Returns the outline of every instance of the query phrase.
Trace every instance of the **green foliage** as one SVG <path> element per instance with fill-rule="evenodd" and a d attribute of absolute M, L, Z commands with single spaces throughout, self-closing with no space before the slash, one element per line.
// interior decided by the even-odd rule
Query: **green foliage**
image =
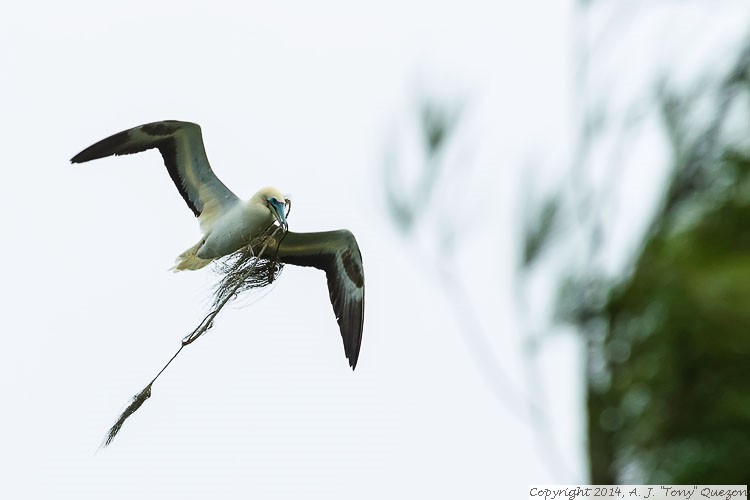
<path fill-rule="evenodd" d="M 750 239 L 750 108 L 750 44 L 746 44 L 725 77 L 711 83 L 707 80 L 687 92 L 675 93 L 665 81 L 658 87 L 655 101 L 671 151 L 672 171 L 659 208 L 654 212 L 649 230 L 632 265 L 614 284 L 593 267 L 568 276 L 560 288 L 558 315 L 561 320 L 576 325 L 586 341 L 588 444 L 592 484 L 643 483 L 750 484 Z M 697 113 L 695 103 L 704 98 L 713 105 Z M 592 240 L 598 229 L 590 228 Z"/>
<path fill-rule="evenodd" d="M 735 152 L 724 156 L 720 170 L 735 181 L 720 199 L 700 199 L 704 210 L 694 223 L 677 230 L 665 222 L 649 239 L 636 264 L 634 273 L 609 295 L 601 317 L 605 320 L 599 340 L 589 342 L 594 361 L 591 371 L 588 404 L 593 482 L 616 481 L 635 475 L 642 482 L 747 484 L 750 480 L 750 308 L 750 198 L 741 187 L 748 182 L 750 156 Z"/>
<path fill-rule="evenodd" d="M 750 479 L 750 345 L 750 194 L 750 155 L 735 151 L 724 155 L 717 168 L 722 178 L 715 181 L 724 188 L 697 190 L 676 212 L 661 211 L 630 275 L 616 286 L 599 280 L 571 280 L 562 288 L 558 308 L 562 319 L 578 325 L 588 344 L 588 365 L 587 404 L 591 477 L 594 484 L 613 484 L 621 482 L 662 483 L 747 484 Z"/>

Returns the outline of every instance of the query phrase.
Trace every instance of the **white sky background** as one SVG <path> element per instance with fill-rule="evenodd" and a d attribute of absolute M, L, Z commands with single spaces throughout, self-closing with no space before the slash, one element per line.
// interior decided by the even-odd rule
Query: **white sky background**
<path fill-rule="evenodd" d="M 476 368 L 445 298 L 391 227 L 382 201 L 381 166 L 384 144 L 407 128 L 419 90 L 468 101 L 461 146 L 470 152 L 475 174 L 466 184 L 466 199 L 482 198 L 496 227 L 485 228 L 478 239 L 498 246 L 470 291 L 478 306 L 495 309 L 496 349 L 516 385 L 523 386 L 511 277 L 517 246 L 517 189 L 528 157 L 545 164 L 567 155 L 570 138 L 570 5 L 566 2 L 381 2 L 365 7 L 347 2 L 297 2 L 283 5 L 184 2 L 109 4 L 75 2 L 17 3 L 0 18 L 0 119 L 5 178 L 0 190 L 6 213 L 2 238 L 4 347 L 0 352 L 0 388 L 4 397 L 0 434 L 0 498 L 396 498 L 511 498 L 531 483 L 585 481 L 579 349 L 571 337 L 560 336 L 547 344 L 556 435 L 563 449 L 564 469 L 551 469 L 531 425 L 498 401 Z M 290 226 L 295 232 L 347 228 L 356 234 L 363 254 L 367 286 L 365 333 L 357 371 L 348 370 L 322 272 L 288 266 L 269 295 L 248 307 L 225 309 L 210 334 L 186 349 L 153 387 L 153 397 L 128 421 L 110 449 L 94 452 L 123 407 L 153 376 L 207 311 L 213 277 L 210 272 L 168 273 L 174 257 L 200 239 L 199 228 L 169 178 L 156 151 L 72 167 L 67 159 L 91 143 L 131 126 L 160 119 L 183 119 L 202 124 L 209 159 L 220 178 L 241 197 L 271 183 L 294 197 Z"/>
<path fill-rule="evenodd" d="M 540 75 L 552 73 L 564 96 L 565 5 L 540 18 L 541 1 L 518 10 L 518 4 L 381 2 L 365 7 L 342 3 L 298 2 L 287 6 L 134 2 L 111 7 L 95 1 L 18 5 L 2 21 L 2 133 L 7 177 L 1 197 L 17 216 L 5 218 L 3 307 L 7 312 L 0 378 L 6 401 L 3 419 L 0 494 L 4 498 L 129 498 L 133 497 L 216 498 L 385 498 L 392 497 L 497 498 L 504 487 L 556 480 L 540 457 L 529 426 L 498 403 L 474 367 L 443 297 L 408 255 L 383 212 L 380 169 L 387 136 L 409 117 L 421 83 L 440 95 L 468 97 L 481 123 L 477 144 L 509 132 L 507 147 L 517 156 L 540 130 L 538 114 L 553 102 L 541 95 Z M 348 370 L 322 272 L 288 267 L 272 292 L 252 306 L 225 310 L 208 336 L 186 349 L 154 386 L 153 397 L 127 422 L 112 447 L 95 455 L 98 444 L 131 396 L 144 386 L 206 312 L 212 278 L 209 272 L 173 274 L 167 271 L 176 255 L 200 238 L 197 225 L 154 152 L 73 167 L 67 160 L 79 150 L 112 133 L 140 123 L 171 118 L 200 122 L 214 171 L 240 196 L 250 196 L 258 187 L 272 183 L 294 197 L 290 226 L 297 231 L 349 228 L 357 235 L 364 257 L 367 285 L 365 336 L 357 372 Z M 507 152 L 485 144 L 479 160 L 497 165 L 496 182 L 504 182 Z M 503 112 L 482 113 L 482 104 Z"/>

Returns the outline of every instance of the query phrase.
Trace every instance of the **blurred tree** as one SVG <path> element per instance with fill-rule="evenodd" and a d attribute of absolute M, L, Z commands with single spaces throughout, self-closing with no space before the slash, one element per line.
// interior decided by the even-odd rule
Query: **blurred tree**
<path fill-rule="evenodd" d="M 717 76 L 708 74 L 688 91 L 663 76 L 650 99 L 640 99 L 615 127 L 604 103 L 589 92 L 592 51 L 603 53 L 626 21 L 614 10 L 615 23 L 593 33 L 583 22 L 573 31 L 578 39 L 577 90 L 584 100 L 578 111 L 581 121 L 578 145 L 571 161 L 572 197 L 562 189 L 521 213 L 523 224 L 519 264 L 520 286 L 541 265 L 551 253 L 559 260 L 557 320 L 574 325 L 586 347 L 586 409 L 590 482 L 594 484 L 643 483 L 750 484 L 750 320 L 750 37 L 745 37 L 737 54 L 720 54 L 723 61 L 735 61 Z M 664 191 L 639 245 L 634 246 L 627 264 L 613 274 L 601 265 L 604 243 L 617 221 L 604 206 L 618 189 L 632 134 L 645 108 L 657 113 L 671 164 Z M 440 175 L 462 176 L 444 168 L 442 154 L 456 126 L 455 108 L 428 101 L 421 109 L 424 156 L 412 196 L 404 196 L 394 180 L 399 170 L 392 150 L 385 161 L 386 198 L 394 223 L 406 234 L 414 234 L 424 220 L 425 206 L 451 204 L 451 198 L 434 189 Z M 483 374 L 493 382 L 499 399 L 508 403 L 525 401 L 539 433 L 548 433 L 545 409 L 532 397 L 513 390 L 487 345 L 490 332 L 483 330 L 460 278 L 450 272 L 457 267 L 454 242 L 461 228 L 443 219 L 431 245 L 445 264 L 436 266 L 452 305 L 467 319 L 463 333 Z M 592 170 L 607 171 L 594 153 L 599 144 L 616 137 L 606 162 L 612 162 L 604 183 L 592 183 Z M 566 242 L 584 233 L 583 251 L 565 253 Z M 582 0 L 578 4 L 579 23 L 598 1 Z M 406 207 L 402 199 L 416 200 Z M 532 345 L 540 336 L 528 336 Z M 607 33 L 611 40 L 593 35 Z"/>
<path fill-rule="evenodd" d="M 644 243 L 630 272 L 611 283 L 589 270 L 570 277 L 559 298 L 561 317 L 577 326 L 587 340 L 587 388 L 588 444 L 591 480 L 596 484 L 616 484 L 622 482 L 656 483 L 747 484 L 750 480 L 750 318 L 750 150 L 747 146 L 750 133 L 750 41 L 729 72 L 717 85 L 704 85 L 696 94 L 709 94 L 714 105 L 707 120 L 695 121 L 693 107 L 699 95 L 679 96 L 663 86 L 657 96 L 674 163 L 662 204 L 654 215 Z M 728 131 L 731 120 L 745 135 L 737 143 Z"/>

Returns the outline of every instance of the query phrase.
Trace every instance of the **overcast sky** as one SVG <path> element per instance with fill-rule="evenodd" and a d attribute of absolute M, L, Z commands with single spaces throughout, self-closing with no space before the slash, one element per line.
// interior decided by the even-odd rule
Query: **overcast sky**
<path fill-rule="evenodd" d="M 423 93 L 468 102 L 459 149 L 469 150 L 476 175 L 467 184 L 467 197 L 481 197 L 500 230 L 489 238 L 508 242 L 485 266 L 486 275 L 471 292 L 479 304 L 496 308 L 496 355 L 506 363 L 512 384 L 522 385 L 510 280 L 514 251 L 516 193 L 528 156 L 540 163 L 567 155 L 571 136 L 571 2 L 373 2 L 369 7 L 348 2 L 134 2 L 113 4 L 72 0 L 68 2 L 18 2 L 0 18 L 0 120 L 5 178 L 0 192 L 6 211 L 0 255 L 5 263 L 2 291 L 4 347 L 0 352 L 0 389 L 5 398 L 0 429 L 0 497 L 11 498 L 511 498 L 529 483 L 585 482 L 581 349 L 572 336 L 561 336 L 547 344 L 553 370 L 554 433 L 565 467 L 550 466 L 546 446 L 520 412 L 501 402 L 476 368 L 444 295 L 389 222 L 382 199 L 380 172 L 385 144 L 395 139 L 408 154 L 408 132 L 416 98 Z M 100 442 L 129 399 L 148 382 L 205 314 L 215 276 L 210 272 L 168 273 L 175 257 L 200 239 L 199 227 L 172 184 L 156 151 L 72 167 L 67 159 L 91 143 L 131 126 L 166 118 L 199 122 L 215 173 L 241 197 L 271 183 L 294 198 L 289 227 L 297 232 L 347 228 L 356 235 L 363 255 L 367 287 L 364 339 L 356 373 L 348 369 L 322 272 L 288 266 L 269 294 L 256 302 L 224 310 L 212 332 L 186 349 L 153 388 L 153 397 L 128 421 L 110 449 L 96 453 Z"/>

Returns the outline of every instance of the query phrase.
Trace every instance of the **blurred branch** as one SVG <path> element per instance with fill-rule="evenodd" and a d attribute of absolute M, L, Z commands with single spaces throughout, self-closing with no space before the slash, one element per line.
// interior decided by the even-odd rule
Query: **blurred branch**
<path fill-rule="evenodd" d="M 509 411 L 524 421 L 530 420 L 542 452 L 541 457 L 548 462 L 551 470 L 569 477 L 566 465 L 561 458 L 555 438 L 551 433 L 546 409 L 513 383 L 494 350 L 490 335 L 483 324 L 480 312 L 475 307 L 464 281 L 457 272 L 459 265 L 455 243 L 460 229 L 449 216 L 437 212 L 439 220 L 435 227 L 435 239 L 432 250 L 438 255 L 437 266 L 428 272 L 434 273 L 461 329 L 461 335 L 478 371 L 497 399 Z M 424 156 L 419 169 L 415 186 L 411 193 L 407 193 L 398 177 L 399 166 L 394 147 L 387 151 L 384 164 L 386 200 L 393 223 L 407 236 L 413 236 L 421 216 L 428 212 L 427 207 L 431 201 L 440 201 L 442 206 L 451 206 L 451 200 L 437 200 L 436 188 L 447 167 L 444 154 L 451 141 L 461 110 L 459 105 L 444 105 L 434 101 L 422 101 L 419 107 L 420 126 Z M 526 259 L 531 263 L 550 238 L 557 213 L 557 203 L 553 201 L 543 209 L 543 222 L 527 235 Z M 416 252 L 411 250 L 410 255 L 428 255 L 428 251 Z M 457 173 L 465 174 L 467 166 L 463 166 Z"/>
<path fill-rule="evenodd" d="M 560 204 L 560 198 L 553 196 L 543 202 L 540 210 L 531 216 L 524 224 L 523 246 L 521 267 L 527 268 L 537 261 L 543 250 L 551 241 L 555 229 L 557 229 Z"/>
<path fill-rule="evenodd" d="M 419 104 L 420 129 L 426 155 L 413 188 L 408 190 L 405 182 L 399 176 L 398 155 L 393 144 L 387 151 L 384 161 L 384 176 L 386 201 L 392 219 L 400 230 L 406 233 L 412 231 L 416 222 L 425 209 L 427 204 L 433 197 L 435 187 L 441 177 L 444 165 L 441 156 L 448 138 L 455 128 L 461 113 L 461 106 L 457 104 L 448 107 L 440 106 L 429 100 L 425 99 Z"/>

